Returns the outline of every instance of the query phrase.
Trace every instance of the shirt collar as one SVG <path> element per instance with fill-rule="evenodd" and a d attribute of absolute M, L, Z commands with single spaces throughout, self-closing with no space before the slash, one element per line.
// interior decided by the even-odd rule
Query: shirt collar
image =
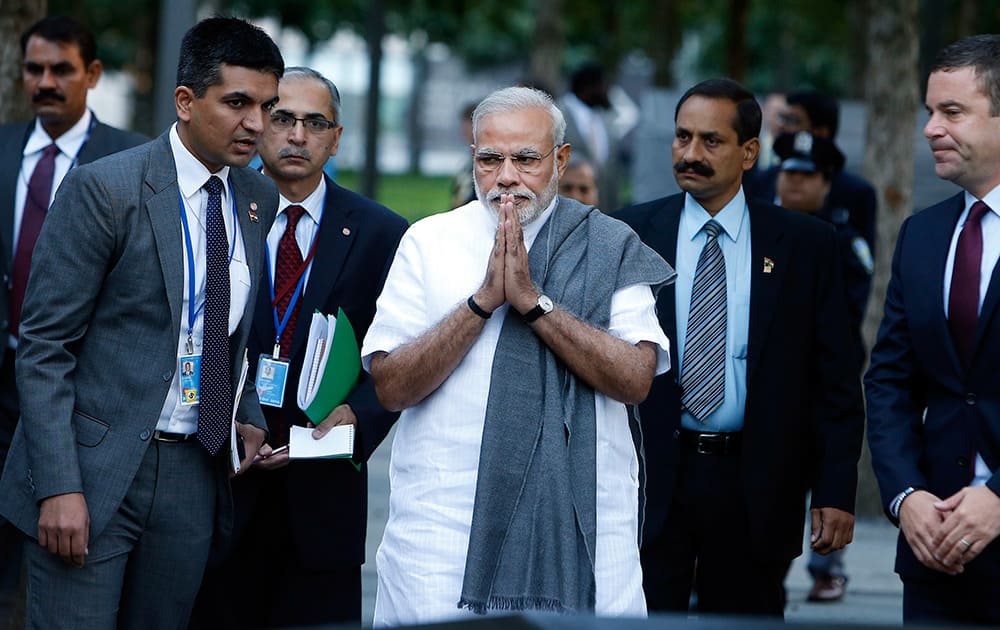
<path fill-rule="evenodd" d="M 86 109 L 83 115 L 72 127 L 60 136 L 53 140 L 43 128 L 40 121 L 36 118 L 32 132 L 25 145 L 23 152 L 25 156 L 41 151 L 50 144 L 54 142 L 62 154 L 74 159 L 77 155 L 88 138 L 89 130 L 93 116 L 90 110 Z"/>
<path fill-rule="evenodd" d="M 990 209 L 992 213 L 1000 216 L 1000 186 L 997 186 L 985 195 L 982 200 Z M 968 210 L 978 199 L 966 190 L 965 195 L 965 209 Z"/>
<path fill-rule="evenodd" d="M 714 219 L 733 242 L 738 239 L 747 211 L 745 195 L 741 186 L 735 196 L 713 217 L 689 194 L 685 192 L 685 202 L 682 214 L 682 221 L 684 232 L 691 241 L 696 237 L 703 227 L 710 219 Z"/>
<path fill-rule="evenodd" d="M 177 122 L 171 128 L 169 139 L 177 173 L 177 184 L 184 199 L 191 199 L 204 185 L 212 175 L 218 176 L 223 181 L 223 200 L 228 193 L 229 166 L 223 166 L 218 172 L 212 173 L 188 150 L 181 140 L 177 131 Z"/>
<path fill-rule="evenodd" d="M 297 205 L 302 206 L 313 221 L 318 225 L 322 215 L 327 187 L 325 177 L 322 177 L 317 187 L 305 199 L 300 202 L 292 202 L 279 193 L 279 217 L 291 205 Z"/>

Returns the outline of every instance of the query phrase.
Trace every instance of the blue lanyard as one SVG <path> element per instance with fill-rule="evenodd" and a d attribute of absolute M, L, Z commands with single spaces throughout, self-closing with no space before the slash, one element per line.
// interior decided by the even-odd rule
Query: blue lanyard
<path fill-rule="evenodd" d="M 195 309 L 196 294 L 195 289 L 195 268 L 193 248 L 188 221 L 186 215 L 186 209 L 183 197 L 178 188 L 178 195 L 180 207 L 180 212 L 187 254 L 189 299 L 188 309 L 187 354 L 193 354 L 193 329 L 197 316 L 205 306 L 205 300 Z M 238 219 L 235 199 L 235 195 L 230 184 L 229 189 L 231 198 L 234 230 L 230 250 L 228 264 L 231 265 L 235 253 L 236 231 L 238 224 Z"/>
<path fill-rule="evenodd" d="M 312 239 L 309 250 L 309 261 L 308 266 L 301 270 L 294 292 L 291 297 L 283 318 L 279 318 L 277 305 L 275 305 L 276 296 L 273 275 L 270 271 L 271 267 L 270 260 L 269 246 L 265 242 L 265 251 L 268 274 L 270 297 L 272 304 L 273 318 L 276 334 L 273 358 L 279 358 L 280 350 L 280 341 L 302 292 L 308 272 L 312 265 L 312 259 L 323 218 L 321 215 Z M 323 203 L 325 208 L 325 195 Z"/>

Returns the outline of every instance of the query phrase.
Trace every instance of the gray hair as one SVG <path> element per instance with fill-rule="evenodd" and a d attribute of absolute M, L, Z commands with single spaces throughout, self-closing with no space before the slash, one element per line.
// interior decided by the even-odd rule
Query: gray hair
<path fill-rule="evenodd" d="M 538 89 L 527 87 L 507 87 L 493 92 L 481 101 L 472 114 L 473 128 L 473 138 L 477 138 L 482 119 L 489 115 L 500 113 L 509 113 L 526 109 L 543 109 L 548 111 L 552 122 L 552 136 L 554 145 L 562 145 L 564 141 L 566 125 L 565 119 L 561 111 L 554 103 L 550 95 Z"/>
<path fill-rule="evenodd" d="M 334 115 L 333 123 L 341 124 L 341 98 L 338 89 L 334 83 L 315 70 L 307 67 L 297 66 L 286 68 L 282 80 L 289 79 L 311 79 L 323 83 L 329 92 L 330 100 L 330 107 Z"/>

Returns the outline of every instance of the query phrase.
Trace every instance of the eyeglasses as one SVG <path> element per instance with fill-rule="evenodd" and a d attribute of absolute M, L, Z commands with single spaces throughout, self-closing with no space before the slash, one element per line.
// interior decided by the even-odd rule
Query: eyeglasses
<path fill-rule="evenodd" d="M 299 118 L 284 112 L 277 112 L 272 114 L 270 118 L 271 124 L 274 128 L 280 131 L 288 131 L 294 129 L 296 123 L 301 122 L 305 130 L 311 133 L 319 135 L 329 130 L 338 127 L 337 123 L 332 122 L 322 118 Z"/>
<path fill-rule="evenodd" d="M 474 157 L 474 163 L 481 172 L 494 172 L 501 168 L 504 162 L 508 157 L 519 172 L 527 174 L 534 174 L 540 171 L 543 160 L 553 153 L 560 145 L 555 145 L 550 151 L 544 154 L 540 154 L 535 151 L 525 150 L 509 156 L 500 153 L 487 151 L 477 152 Z"/>

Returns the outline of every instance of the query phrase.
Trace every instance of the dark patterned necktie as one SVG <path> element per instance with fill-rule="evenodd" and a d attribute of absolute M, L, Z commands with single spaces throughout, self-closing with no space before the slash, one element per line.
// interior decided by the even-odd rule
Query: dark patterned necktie
<path fill-rule="evenodd" d="M 693 283 L 682 370 L 682 404 L 700 422 L 704 422 L 708 415 L 723 403 L 725 390 L 725 357 L 727 317 L 726 310 L 726 281 L 724 257 L 717 238 L 722 228 L 715 220 L 710 220 L 703 226 L 708 236 L 698 260 Z"/>
<path fill-rule="evenodd" d="M 41 157 L 35 167 L 29 182 L 11 276 L 11 288 L 9 318 L 9 328 L 13 335 L 18 336 L 24 296 L 29 274 L 32 253 L 47 212 L 52 189 L 55 159 L 61 151 L 53 142 L 44 149 Z"/>
<path fill-rule="evenodd" d="M 232 383 L 230 373 L 230 342 L 228 333 L 230 304 L 230 281 L 228 267 L 228 254 L 229 246 L 222 212 L 221 195 L 223 184 L 218 177 L 212 176 L 204 186 L 209 195 L 206 214 L 206 277 L 203 346 L 197 438 L 200 444 L 212 455 L 217 455 L 229 438 L 232 400 Z"/>
<path fill-rule="evenodd" d="M 290 205 L 285 210 L 287 225 L 279 243 L 275 267 L 274 285 L 276 293 L 280 298 L 277 305 L 279 323 L 285 316 L 294 291 L 294 286 L 288 286 L 298 282 L 297 274 L 300 270 L 304 261 L 295 236 L 296 227 L 299 221 L 305 213 L 305 209 L 299 205 Z M 289 356 L 301 302 L 300 295 L 282 333 L 280 341 L 280 356 L 285 359 Z"/>
<path fill-rule="evenodd" d="M 983 248 L 983 241 L 981 219 L 990 210 L 983 201 L 977 201 L 972 206 L 959 235 L 954 259 L 949 298 L 948 322 L 950 331 L 963 366 L 968 367 L 972 360 L 978 323 L 980 276 Z"/>

